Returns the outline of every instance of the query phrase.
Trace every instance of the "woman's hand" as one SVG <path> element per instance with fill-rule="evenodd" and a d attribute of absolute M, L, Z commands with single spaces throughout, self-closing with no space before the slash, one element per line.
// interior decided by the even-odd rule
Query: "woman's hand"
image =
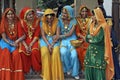
<path fill-rule="evenodd" d="M 115 48 L 115 52 L 120 52 L 120 44 L 116 47 Z"/>
<path fill-rule="evenodd" d="M 31 53 L 32 49 L 33 44 L 31 42 L 29 45 L 29 50 Z"/>
<path fill-rule="evenodd" d="M 31 51 L 30 51 L 28 46 L 27 45 L 25 46 L 26 52 L 30 54 Z"/>
<path fill-rule="evenodd" d="M 53 48 L 51 44 L 49 44 L 48 47 L 50 53 L 52 56 L 52 52 Z"/>
<path fill-rule="evenodd" d="M 18 47 L 18 43 L 14 42 L 9 42 L 10 45 L 16 47 Z"/>

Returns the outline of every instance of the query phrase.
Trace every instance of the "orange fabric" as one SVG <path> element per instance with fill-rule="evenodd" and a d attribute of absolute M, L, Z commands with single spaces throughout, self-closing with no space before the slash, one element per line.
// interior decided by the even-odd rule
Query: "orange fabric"
<path fill-rule="evenodd" d="M 97 27 L 99 28 L 95 31 L 97 32 L 92 33 L 93 35 L 91 36 L 95 36 L 98 32 L 101 26 L 102 26 L 102 27 L 104 31 L 104 35 L 105 39 L 104 38 L 105 46 L 105 50 L 104 57 L 107 63 L 106 68 L 106 80 L 112 80 L 112 79 L 114 75 L 114 67 L 112 53 L 112 46 L 110 36 L 110 30 L 108 24 L 106 22 L 104 17 L 100 8 L 96 8 L 98 9 L 94 9 L 94 11 L 98 24 L 102 25 Z"/>
<path fill-rule="evenodd" d="M 106 70 L 106 80 L 111 80 L 113 78 L 114 74 L 114 67 L 112 53 L 112 45 L 110 35 L 110 28 L 109 30 L 108 26 L 106 22 L 104 25 L 103 23 L 104 28 L 105 38 L 105 55 L 104 56 L 107 63 Z"/>
<path fill-rule="evenodd" d="M 88 43 L 84 42 L 83 42 L 81 47 L 76 48 L 78 55 L 79 60 L 80 62 L 81 70 L 84 70 L 84 65 L 83 62 L 84 64 L 84 59 L 86 54 L 86 50 L 88 46 Z M 83 47 L 82 48 L 82 46 L 83 46 Z M 85 48 L 84 49 L 84 47 L 85 47 Z"/>
<path fill-rule="evenodd" d="M 12 71 L 11 73 L 12 69 L 12 66 L 11 55 L 9 51 L 8 52 L 8 48 L 7 50 L 6 48 L 2 50 L 0 54 L 0 67 L 1 71 L 0 69 L 0 74 L 1 78 L 0 76 L 1 79 L 0 80 L 12 80 Z"/>
<path fill-rule="evenodd" d="M 22 60 L 20 55 L 18 51 L 18 49 L 16 49 L 12 54 L 12 63 L 13 67 L 12 65 L 13 69 L 13 75 L 12 78 L 13 76 L 12 80 L 25 80 L 24 77 L 23 69 Z"/>
<path fill-rule="evenodd" d="M 79 36 L 84 36 L 85 38 L 88 28 L 88 26 L 90 19 L 86 18 L 86 22 L 84 23 L 82 22 L 82 18 L 76 18 L 76 19 L 78 23 L 76 26 L 75 30 L 76 32 L 76 34 L 78 38 L 76 39 L 81 40 L 82 40 L 84 39 Z M 76 49 L 78 54 L 79 62 L 80 60 L 81 69 L 84 70 L 84 63 L 83 65 L 84 61 L 84 58 L 86 54 L 86 50 L 89 44 L 88 43 L 84 41 L 81 46 Z"/>

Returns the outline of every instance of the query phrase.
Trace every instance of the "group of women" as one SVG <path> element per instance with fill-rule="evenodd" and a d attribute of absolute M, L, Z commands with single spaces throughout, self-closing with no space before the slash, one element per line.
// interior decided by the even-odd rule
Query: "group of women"
<path fill-rule="evenodd" d="M 93 10 L 93 14 L 91 14 L 90 10 L 85 6 L 81 6 L 79 12 L 79 17 L 75 18 L 74 13 L 74 9 L 70 6 L 68 5 L 63 7 L 61 15 L 57 19 L 55 12 L 51 9 L 46 9 L 43 16 L 41 20 L 36 17 L 36 14 L 33 9 L 32 9 L 28 7 L 23 8 L 20 13 L 19 18 L 16 15 L 14 10 L 10 8 L 7 8 L 3 14 L 0 27 L 1 40 L 0 41 L 0 80 L 24 80 L 24 74 L 30 73 L 29 72 L 31 68 L 36 73 L 42 74 L 42 76 L 43 80 L 64 80 L 64 74 L 70 75 L 74 78 L 78 80 L 80 79 L 79 75 L 81 70 L 81 74 L 85 74 L 85 76 L 86 80 L 111 80 L 113 77 L 114 73 L 114 69 L 112 57 L 112 51 L 110 35 L 110 30 L 106 22 L 102 12 L 100 8 L 97 8 Z M 71 40 L 78 40 L 82 41 L 80 46 L 76 47 L 71 44 Z"/>

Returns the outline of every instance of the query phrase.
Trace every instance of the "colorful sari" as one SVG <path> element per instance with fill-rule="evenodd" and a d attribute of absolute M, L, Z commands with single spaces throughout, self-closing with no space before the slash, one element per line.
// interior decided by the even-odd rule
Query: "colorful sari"
<path fill-rule="evenodd" d="M 64 80 L 64 76 L 63 72 L 62 65 L 60 58 L 60 43 L 58 40 L 53 46 L 52 52 L 49 51 L 48 46 L 48 45 L 45 41 L 43 37 L 41 37 L 40 40 L 41 53 L 42 65 L 42 70 L 43 80 Z M 57 34 L 56 31 L 57 33 L 57 28 L 58 28 L 60 27 L 58 19 L 56 18 L 54 13 L 52 9 L 46 9 L 44 15 L 42 19 L 41 25 L 41 29 L 43 30 L 45 35 L 44 35 L 49 44 L 52 44 L 53 43 L 53 39 L 56 34 Z M 54 14 L 54 19 L 52 23 L 52 26 L 48 26 L 48 23 L 46 21 L 46 15 L 47 15 L 49 14 Z"/>
<path fill-rule="evenodd" d="M 60 52 L 61 56 L 61 60 L 63 65 L 64 73 L 66 73 L 70 72 L 73 77 L 75 77 L 79 75 L 79 63 L 76 49 L 74 47 L 71 43 L 70 41 L 72 40 L 76 40 L 77 38 L 75 33 L 75 29 L 72 34 L 69 36 L 65 37 L 65 36 L 61 38 Z M 61 15 L 59 19 L 60 19 L 60 26 L 61 34 L 59 35 L 64 35 L 70 32 L 71 29 L 75 27 L 76 23 L 76 21 L 74 17 L 74 11 L 72 7 L 70 6 L 66 6 L 62 8 L 65 9 L 67 12 L 69 16 L 70 20 L 70 21 L 67 27 L 64 25 L 64 22 L 62 18 L 64 16 Z"/>
<path fill-rule="evenodd" d="M 32 41 L 35 40 L 35 41 L 32 46 L 31 49 L 32 50 L 28 53 L 27 51 L 26 53 L 26 49 L 24 45 L 22 44 L 20 44 L 19 52 L 20 52 L 22 59 L 23 65 L 23 69 L 25 73 L 29 73 L 29 72 L 31 68 L 36 72 L 40 72 L 41 70 L 41 57 L 40 53 L 38 40 L 40 36 L 40 32 L 39 19 L 37 19 L 34 12 L 33 9 L 26 7 L 22 9 L 20 13 L 20 17 L 23 30 L 26 36 L 26 38 L 24 40 L 25 43 L 29 46 Z M 33 22 L 30 23 L 32 24 L 28 24 L 28 21 L 26 19 L 27 14 L 30 12 L 31 10 L 33 13 L 34 18 Z"/>
<path fill-rule="evenodd" d="M 80 46 L 76 48 L 78 55 L 79 60 L 81 65 L 81 69 L 83 72 L 84 68 L 84 63 L 83 65 L 84 61 L 84 58 L 86 54 L 86 51 L 88 47 L 88 43 L 84 40 L 88 30 L 88 26 L 89 26 L 91 20 L 90 17 L 90 10 L 86 7 L 88 6 L 82 5 L 81 7 L 80 5 L 79 15 L 81 16 L 76 18 L 77 22 L 76 29 L 75 28 L 77 37 L 78 40 L 82 40 L 83 41 Z M 81 12 L 83 9 L 87 11 L 86 17 L 84 18 L 82 17 Z"/>
<path fill-rule="evenodd" d="M 7 8 L 4 13 L 2 17 L 2 19 L 0 29 L 0 33 L 1 35 L 5 34 L 4 38 L 5 36 L 7 40 L 6 41 L 3 37 L 0 41 L 0 48 L 1 48 L 0 52 L 1 50 L 0 55 L 0 80 L 24 80 L 24 77 L 23 70 L 21 57 L 18 51 L 18 47 L 20 46 L 16 47 L 11 45 L 10 43 L 13 43 L 24 35 L 22 31 L 21 25 L 19 20 L 17 16 L 15 14 L 14 10 L 10 8 Z M 8 23 L 7 17 L 6 16 L 9 11 L 13 12 L 15 18 L 14 19 L 14 26 L 10 26 Z"/>
<path fill-rule="evenodd" d="M 86 55 L 84 62 L 85 66 L 85 76 L 86 80 L 111 80 L 113 78 L 114 74 L 114 69 L 112 53 L 112 46 L 110 36 L 110 29 L 109 29 L 102 12 L 100 9 L 101 8 L 96 8 L 98 9 L 94 9 L 95 16 L 97 21 L 99 25 L 96 25 L 95 22 L 93 22 L 90 24 L 90 28 L 87 35 L 86 36 L 86 41 L 89 42 L 89 46 L 87 50 Z"/>

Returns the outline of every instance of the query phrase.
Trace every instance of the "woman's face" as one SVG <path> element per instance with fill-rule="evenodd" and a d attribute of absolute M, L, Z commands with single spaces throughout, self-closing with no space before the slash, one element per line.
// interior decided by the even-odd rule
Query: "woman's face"
<path fill-rule="evenodd" d="M 96 23 L 97 20 L 94 14 L 92 17 L 92 21 L 94 22 L 95 21 Z"/>
<path fill-rule="evenodd" d="M 31 21 L 35 18 L 34 17 L 33 11 L 31 11 L 27 13 L 26 18 L 27 21 Z"/>
<path fill-rule="evenodd" d="M 46 19 L 48 23 L 52 23 L 54 19 L 54 16 L 56 15 L 52 14 L 48 14 L 47 16 L 46 14 Z"/>
<path fill-rule="evenodd" d="M 62 12 L 62 18 L 64 19 L 68 19 L 69 17 L 69 15 L 66 9 L 63 9 Z"/>
<path fill-rule="evenodd" d="M 6 18 L 9 20 L 13 20 L 15 16 L 13 12 L 14 11 L 9 10 L 6 15 Z"/>
<path fill-rule="evenodd" d="M 89 11 L 85 8 L 83 8 L 80 13 L 80 14 L 82 18 L 86 18 L 87 16 L 87 11 Z"/>

